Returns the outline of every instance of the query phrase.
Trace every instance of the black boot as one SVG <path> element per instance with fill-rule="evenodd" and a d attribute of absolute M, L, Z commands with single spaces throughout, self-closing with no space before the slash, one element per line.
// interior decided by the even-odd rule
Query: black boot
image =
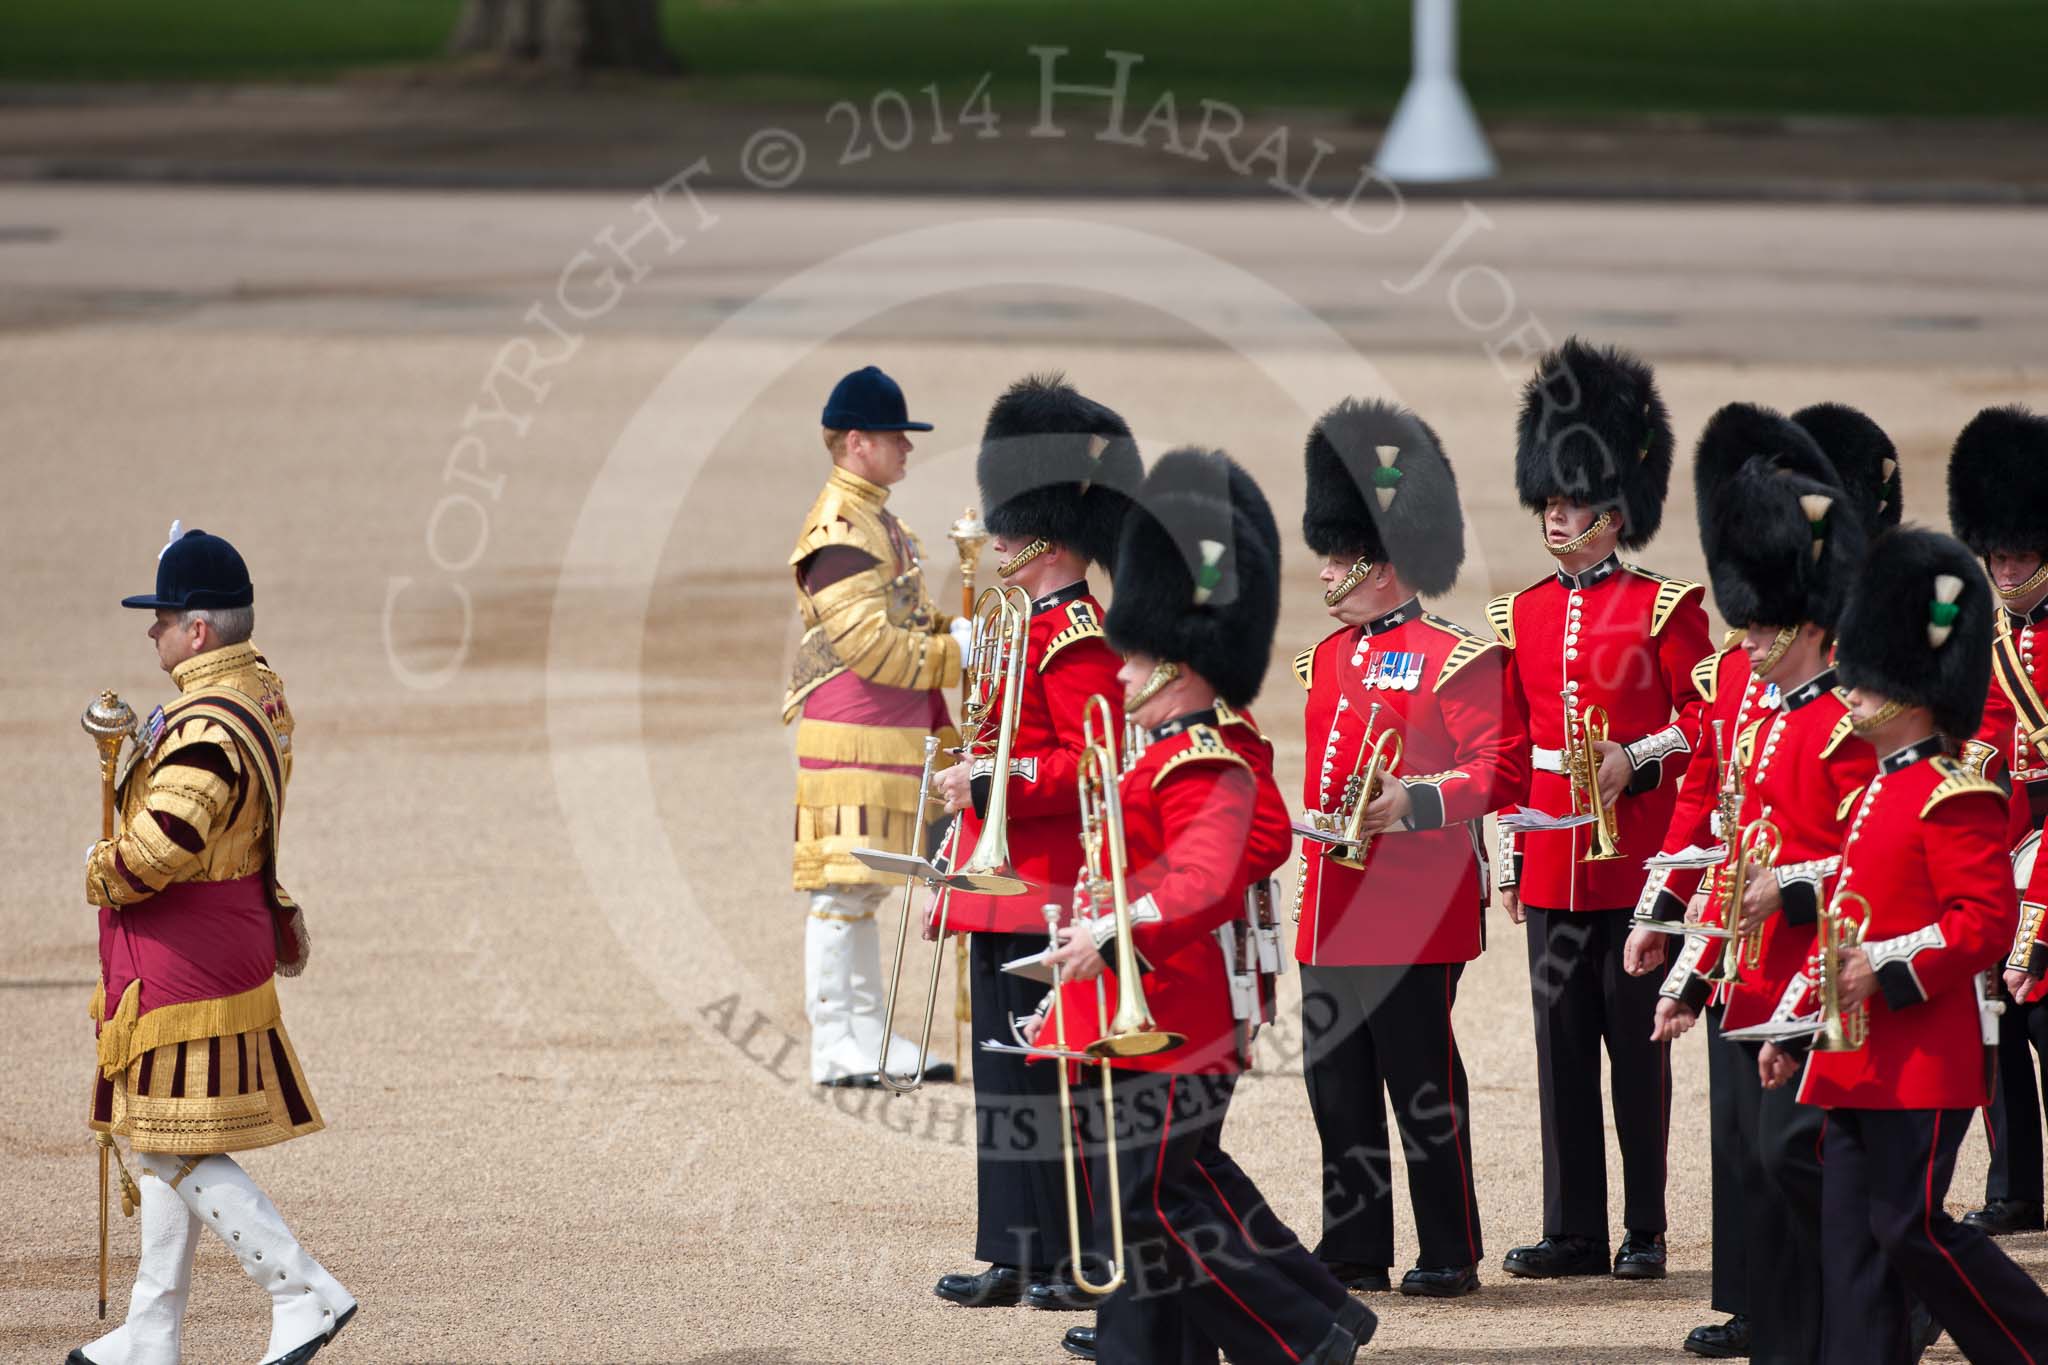
<path fill-rule="evenodd" d="M 1413 1268 L 1406 1273 L 1400 1285 L 1402 1295 L 1446 1298 L 1460 1297 L 1475 1292 L 1481 1287 L 1476 1265 L 1441 1268 Z"/>
<path fill-rule="evenodd" d="M 1611 1274 L 1608 1247 L 1591 1237 L 1567 1235 L 1545 1237 L 1535 1244 L 1513 1248 L 1504 1258 L 1503 1270 L 1518 1277 L 1537 1278 Z"/>
<path fill-rule="evenodd" d="M 1615 1257 L 1612 1272 L 1615 1278 L 1630 1280 L 1662 1279 L 1666 1278 L 1666 1252 L 1663 1235 L 1632 1232 L 1626 1234 L 1622 1247 Z"/>
<path fill-rule="evenodd" d="M 1029 1285 L 1024 1296 L 1024 1301 L 1028 1307 L 1048 1311 L 1091 1311 L 1099 1304 L 1099 1298 L 1083 1291 L 1070 1279 L 1061 1278 L 1036 1282 Z"/>
<path fill-rule="evenodd" d="M 1750 1353 L 1750 1327 L 1745 1315 L 1737 1314 L 1731 1316 L 1726 1323 L 1703 1325 L 1692 1330 L 1683 1344 L 1684 1351 L 1707 1358 L 1747 1358 Z"/>
<path fill-rule="evenodd" d="M 2021 1200 L 2003 1199 L 1988 1201 L 1985 1207 L 1966 1213 L 1960 1221 L 1992 1236 L 2004 1236 L 2019 1232 L 2041 1230 L 2043 1226 L 2043 1207 L 2041 1203 Z"/>
<path fill-rule="evenodd" d="M 1082 1359 L 1093 1360 L 1097 1358 L 1096 1347 L 1096 1330 L 1093 1326 L 1069 1328 L 1063 1337 L 1062 1346 L 1069 1353 Z"/>
<path fill-rule="evenodd" d="M 991 1266 L 982 1273 L 971 1275 L 962 1273 L 943 1275 L 935 1287 L 935 1294 L 949 1301 L 969 1308 L 1001 1307 L 1014 1306 L 1022 1299 L 1026 1286 L 1026 1278 L 1017 1268 L 1006 1266 Z"/>
<path fill-rule="evenodd" d="M 1348 1300 L 1338 1311 L 1336 1320 L 1316 1349 L 1301 1359 L 1301 1365 L 1352 1365 L 1357 1353 L 1370 1341 L 1376 1330 L 1377 1319 L 1370 1309 L 1356 1300 Z"/>

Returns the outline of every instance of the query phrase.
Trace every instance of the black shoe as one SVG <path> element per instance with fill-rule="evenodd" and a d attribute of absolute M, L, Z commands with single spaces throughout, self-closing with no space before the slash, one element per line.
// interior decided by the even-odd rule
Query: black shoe
<path fill-rule="evenodd" d="M 1388 1269 L 1349 1261 L 1324 1261 L 1325 1268 L 1348 1290 L 1362 1292 L 1389 1292 L 1392 1287 Z"/>
<path fill-rule="evenodd" d="M 74 1349 L 67 1354 L 65 1365 L 94 1365 L 81 1349 Z"/>
<path fill-rule="evenodd" d="M 2042 1203 L 2019 1200 L 2004 1199 L 1988 1201 L 1985 1207 L 1966 1213 L 1960 1221 L 1991 1236 L 2003 1236 L 2019 1232 L 2041 1230 L 2044 1225 Z"/>
<path fill-rule="evenodd" d="M 1440 1268 L 1413 1268 L 1405 1274 L 1399 1288 L 1402 1295 L 1444 1298 L 1460 1297 L 1477 1291 L 1481 1287 L 1476 1265 L 1462 1267 Z"/>
<path fill-rule="evenodd" d="M 1070 1328 L 1063 1337 L 1062 1346 L 1069 1353 L 1082 1359 L 1093 1360 L 1097 1358 L 1096 1345 L 1096 1329 L 1091 1326 Z"/>
<path fill-rule="evenodd" d="M 1377 1318 L 1372 1311 L 1356 1300 L 1348 1300 L 1338 1311 L 1336 1320 L 1325 1337 L 1309 1355 L 1301 1358 L 1301 1365 L 1352 1365 L 1357 1354 L 1373 1338 L 1377 1325 Z"/>
<path fill-rule="evenodd" d="M 1099 1301 L 1098 1297 L 1085 1293 L 1070 1279 L 1063 1278 L 1029 1284 L 1022 1301 L 1031 1308 L 1049 1311 L 1088 1311 L 1096 1307 Z"/>
<path fill-rule="evenodd" d="M 1683 1349 L 1689 1353 L 1708 1358 L 1747 1358 L 1750 1354 L 1750 1328 L 1747 1316 L 1736 1314 L 1725 1323 L 1703 1325 L 1692 1330 L 1683 1343 Z"/>
<path fill-rule="evenodd" d="M 1629 1232 L 1614 1259 L 1612 1273 L 1615 1278 L 1630 1280 L 1646 1280 L 1666 1278 L 1666 1251 L 1663 1235 Z"/>
<path fill-rule="evenodd" d="M 1549 1278 L 1589 1275 L 1608 1275 L 1611 1269 L 1607 1247 L 1589 1236 L 1566 1235 L 1545 1237 L 1536 1244 L 1513 1248 L 1504 1259 L 1503 1268 L 1508 1274 L 1528 1278 Z"/>
<path fill-rule="evenodd" d="M 1916 1300 L 1911 1307 L 1909 1318 L 1909 1360 L 1917 1363 L 1922 1357 L 1941 1337 L 1943 1330 L 1924 1304 Z"/>
<path fill-rule="evenodd" d="M 969 1308 L 1002 1307 L 1014 1306 L 1022 1299 L 1026 1286 L 1025 1277 L 1017 1268 L 1005 1266 L 992 1266 L 977 1275 L 949 1274 L 941 1277 L 934 1288 L 935 1295 Z"/>
<path fill-rule="evenodd" d="M 325 1333 L 265 1363 L 265 1365 L 309 1365 L 319 1350 L 327 1344 L 328 1338 Z"/>

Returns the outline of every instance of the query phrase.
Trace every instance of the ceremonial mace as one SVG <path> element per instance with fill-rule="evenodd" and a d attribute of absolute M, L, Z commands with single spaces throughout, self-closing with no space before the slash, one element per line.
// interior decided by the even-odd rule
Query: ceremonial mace
<path fill-rule="evenodd" d="M 961 573 L 962 617 L 970 621 L 974 619 L 976 598 L 975 583 L 977 562 L 981 551 L 992 537 L 974 507 L 968 507 L 946 533 L 957 552 Z M 954 1016 L 954 1060 L 957 1079 L 967 1080 L 966 1058 L 961 1046 L 961 1026 L 972 1016 L 967 976 L 969 972 L 967 934 L 956 934 L 956 994 Z M 967 671 L 963 660 L 961 703 L 964 711 L 967 701 Z"/>
<path fill-rule="evenodd" d="M 86 709 L 81 719 L 82 728 L 93 738 L 100 757 L 102 840 L 114 837 L 115 784 L 118 759 L 123 742 L 135 733 L 137 721 L 133 710 L 109 689 Z M 98 1280 L 98 1318 L 104 1320 L 106 1315 L 108 1276 L 108 1209 L 109 1155 L 113 1145 L 110 1133 L 95 1133 L 98 1150 L 99 1226 Z M 125 1169 L 123 1185 L 124 1215 L 133 1212 Z"/>

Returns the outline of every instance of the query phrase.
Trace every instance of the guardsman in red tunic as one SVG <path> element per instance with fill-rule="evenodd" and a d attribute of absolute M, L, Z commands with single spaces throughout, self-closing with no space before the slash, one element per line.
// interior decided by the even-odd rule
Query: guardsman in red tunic
<path fill-rule="evenodd" d="M 1788 426 L 1768 412 L 1738 403 L 1712 418 L 1695 457 L 1695 490 L 1703 545 L 1722 615 L 1736 626 L 1724 648 L 1695 669 L 1705 708 L 1698 721 L 1703 756 L 1689 768 L 1661 853 L 1726 847 L 1722 808 L 1730 795 L 1729 766 L 1741 763 L 1736 786 L 1749 798 L 1730 823 L 1743 824 L 1765 812 L 1786 839 L 1770 878 L 1750 879 L 1752 901 L 1776 892 L 1805 932 L 1782 933 L 1774 918 L 1763 963 L 1749 969 L 1744 1002 L 1730 1006 L 1730 990 L 1709 980 L 1721 967 L 1722 939 L 1691 935 L 1666 981 L 1658 1010 L 1658 1034 L 1675 1038 L 1704 1013 L 1708 1031 L 1714 1253 L 1712 1303 L 1730 1319 L 1693 1329 L 1685 1348 L 1709 1357 L 1751 1355 L 1751 1288 L 1760 1279 L 1756 1358 L 1811 1359 L 1818 1322 L 1818 1288 L 1805 1265 L 1777 1266 L 1787 1246 L 1778 1208 L 1748 1208 L 1750 1189 L 1775 1203 L 1784 1184 L 1807 1234 L 1817 1213 L 1818 1173 L 1782 1131 L 1801 1116 L 1783 1113 L 1759 1087 L 1756 1048 L 1721 1043 L 1722 1028 L 1755 1021 L 1774 1007 L 1784 979 L 1804 969 L 1812 922 L 1812 861 L 1830 858 L 1840 843 L 1844 801 L 1875 763 L 1866 746 L 1849 743 L 1844 706 L 1825 668 L 1842 595 L 1867 543 L 1864 524 L 1896 524 L 1901 504 L 1896 459 L 1888 438 L 1864 415 L 1837 404 L 1810 406 Z M 1727 862 L 1707 873 L 1688 866 L 1653 867 L 1638 904 L 1638 921 L 1679 922 L 1697 892 L 1704 923 L 1719 928 Z M 1631 939 L 1632 971 L 1652 969 L 1663 958 L 1667 935 L 1639 930 Z M 1758 1138 L 1759 1123 L 1769 1124 L 1774 1142 Z"/>
<path fill-rule="evenodd" d="M 1072 898 L 1080 827 L 1076 778 L 1087 698 L 1100 692 L 1116 702 L 1118 660 L 1103 639 L 1102 609 L 1085 579 L 1089 563 L 1107 564 L 1128 497 L 1142 477 L 1138 451 L 1122 418 L 1054 376 L 1033 376 L 1014 385 L 996 401 L 986 423 L 977 463 L 979 493 L 1003 584 L 1022 588 L 1032 598 L 1021 702 L 1007 778 L 1007 841 L 1016 875 L 1031 885 L 1030 893 L 1005 897 L 952 893 L 945 911 L 947 932 L 970 932 L 969 979 L 973 1039 L 1009 1038 L 1012 1018 L 1033 1014 L 1046 994 L 1043 985 L 1001 970 L 1004 963 L 1042 951 L 1047 943 L 1041 905 Z M 988 1269 L 941 1277 L 934 1292 L 966 1307 L 1029 1304 L 1045 1309 L 1090 1307 L 1060 1269 L 1066 1246 L 1063 1182 L 1051 1067 L 1028 1067 L 1015 1055 L 986 1053 L 975 1065 L 978 1206 L 975 1255 Z M 993 788 L 992 725 L 979 758 L 938 773 L 933 784 L 949 812 L 959 812 L 948 847 L 956 865 L 975 850 Z"/>
<path fill-rule="evenodd" d="M 1237 1076 L 1246 1065 L 1220 933 L 1243 915 L 1246 891 L 1286 861 L 1293 839 L 1278 790 L 1230 738 L 1217 702 L 1241 709 L 1258 691 L 1268 664 L 1278 612 L 1279 557 L 1264 497 L 1221 453 L 1185 449 L 1162 456 L 1148 477 L 1119 549 L 1108 632 L 1127 660 L 1121 675 L 1126 707 L 1150 739 L 1120 783 L 1133 937 L 1146 1002 L 1157 1027 L 1185 1039 L 1170 1050 L 1114 1061 L 1115 1113 L 1082 1124 L 1111 1142 L 1121 1184 L 1126 1282 L 1099 1305 L 1097 1328 L 1069 1332 L 1068 1349 L 1120 1365 L 1228 1359 L 1246 1365 L 1349 1365 L 1377 1322 L 1276 1218 L 1219 1141 Z M 1066 1046 L 1078 1049 L 1100 1033 L 1096 983 L 1115 1001 L 1113 922 L 1066 925 L 1053 958 L 1067 978 L 1062 994 Z M 1049 1017 L 1037 1035 L 1041 1047 L 1057 1044 L 1059 1025 Z M 1096 1242 L 1107 1236 L 1108 1209 L 1097 1206 Z M 1097 1094 L 1092 1075 L 1076 1094 Z"/>
<path fill-rule="evenodd" d="M 1989 1047 L 1997 1039 L 1986 978 L 2003 960 L 2019 918 L 2008 858 L 2006 794 L 1949 754 L 1950 746 L 1977 732 L 1989 683 L 1994 604 L 1990 588 L 1968 550 L 1948 536 L 1898 529 L 1877 539 L 1843 614 L 1837 657 L 1856 730 L 1882 757 L 1855 805 L 1826 914 L 1861 926 L 1820 970 L 1832 978 L 1852 1048 L 1814 1051 L 1806 1062 L 1798 1098 L 1825 1110 L 1822 1362 L 1845 1365 L 1908 1360 L 1908 1295 L 1920 1300 L 1973 1362 L 2015 1362 L 2048 1359 L 2048 1296 L 1981 1231 L 1952 1221 L 1942 1206 L 1972 1110 L 1988 1102 Z M 1797 1063 L 1767 1056 L 1778 1064 L 1768 1083 L 1789 1083 Z"/>
<path fill-rule="evenodd" d="M 1508 684 L 1506 650 L 1423 608 L 1419 599 L 1452 589 L 1464 554 L 1464 526 L 1454 474 L 1431 429 L 1411 412 L 1382 402 L 1346 400 L 1323 416 L 1307 439 L 1305 539 L 1318 556 L 1325 607 L 1341 627 L 1294 661 L 1307 693 L 1305 805 L 1312 821 L 1342 831 L 1362 782 L 1353 777 L 1383 736 L 1396 736 L 1402 751 L 1365 811 L 1363 832 L 1373 837 L 1358 868 L 1356 846 L 1305 840 L 1298 887 L 1297 959 L 1302 963 L 1305 1075 L 1323 1151 L 1323 1238 L 1316 1252 L 1349 1287 L 1386 1290 L 1393 1257 L 1394 1215 L 1386 1108 L 1391 1102 L 1404 1146 L 1419 1244 L 1417 1263 L 1401 1280 L 1402 1293 L 1450 1298 L 1477 1290 L 1482 1243 L 1473 1171 L 1467 1079 L 1451 1022 L 1462 967 L 1483 950 L 1485 886 L 1480 821 L 1486 814 L 1523 798 L 1528 782 L 1528 742 Z"/>
<path fill-rule="evenodd" d="M 281 819 L 293 763 L 293 720 L 282 682 L 253 644 L 254 592 L 244 561 L 225 539 L 174 525 L 158 560 L 155 593 L 124 599 L 123 606 L 156 613 L 149 637 L 180 695 L 151 715 L 119 787 L 121 829 L 92 848 L 84 874 L 87 899 L 99 908 L 100 985 L 91 1010 L 98 1042 L 89 1124 L 101 1134 L 127 1139 L 134 1157 L 141 1246 L 129 1308 L 120 1327 L 67 1355 L 67 1365 L 177 1365 L 201 1229 L 212 1232 L 271 1302 L 266 1365 L 305 1365 L 354 1318 L 357 1301 L 296 1239 L 273 1203 L 232 1155 L 318 1132 L 324 1123 L 280 1015 L 274 976 L 297 976 L 310 951 L 302 914 L 277 881 Z"/>
<path fill-rule="evenodd" d="M 1698 738 L 1682 720 L 1697 696 L 1692 669 L 1710 650 L 1700 584 L 1670 580 L 1620 561 L 1615 551 L 1647 545 L 1659 525 L 1673 459 L 1670 425 L 1649 368 L 1633 357 L 1571 341 L 1545 359 L 1524 392 L 1515 472 L 1520 500 L 1539 515 L 1558 573 L 1488 604 L 1489 621 L 1512 654 L 1514 683 L 1532 747 L 1529 819 L 1569 815 L 1575 786 L 1566 774 L 1567 715 L 1591 744 L 1600 797 L 1615 826 L 1616 857 L 1589 862 L 1589 825 L 1527 829 L 1506 835 L 1501 897 L 1513 921 L 1526 922 L 1536 1028 L 1545 1182 L 1543 1238 L 1509 1252 L 1504 1268 L 1518 1276 L 1609 1274 L 1632 1280 L 1664 1276 L 1666 1140 L 1670 1099 L 1668 1045 L 1650 1040 L 1658 981 L 1624 971 L 1624 952 L 1648 857 L 1665 834 L 1681 776 Z M 1602 1049 L 1610 1061 L 1615 1126 L 1623 1158 L 1625 1240 L 1611 1262 L 1600 1075 Z"/>
<path fill-rule="evenodd" d="M 1999 1078 L 1987 1117 L 1992 1134 L 1984 1206 L 1964 1219 L 1994 1236 L 2043 1227 L 2042 1095 L 2048 1092 L 2048 1010 L 2035 999 L 2044 962 L 2034 945 L 2047 930 L 2048 861 L 2036 857 L 2043 821 L 2048 818 L 2048 419 L 2014 406 L 1979 413 L 1958 436 L 1949 463 L 1950 520 L 1957 536 L 1984 562 L 2001 605 L 1993 646 L 1993 678 L 1975 745 L 1991 765 L 1987 775 L 2009 777 L 2015 879 L 2021 900 L 2021 924 L 2002 981 L 2010 1005 L 2000 1021 Z"/>
<path fill-rule="evenodd" d="M 1750 1359 L 1784 1365 L 1811 1362 L 1820 1346 L 1820 1115 L 1786 1089 L 1764 1090 L 1759 1065 L 1762 1039 L 1744 1039 L 1742 1030 L 1769 1022 L 1789 986 L 1801 996 L 1817 918 L 1854 801 L 1876 770 L 1868 745 L 1856 743 L 1828 654 L 1844 596 L 1861 564 L 1868 538 L 1862 508 L 1846 493 L 1835 467 L 1802 427 L 1766 409 L 1733 403 L 1711 418 L 1695 453 L 1695 483 L 1702 537 L 1716 599 L 1725 618 L 1742 629 L 1752 678 L 1769 688 L 1761 714 L 1725 741 L 1740 769 L 1741 804 L 1719 839 L 1730 850 L 1708 891 L 1725 908 L 1715 918 L 1740 936 L 1721 943 L 1717 961 L 1739 973 L 1739 983 L 1723 988 L 1724 1013 L 1712 1060 L 1718 1133 L 1746 1195 L 1737 1243 L 1717 1249 L 1717 1263 L 1735 1260 L 1747 1269 L 1740 1301 L 1748 1313 Z M 1705 1002 L 1699 975 L 1681 966 L 1668 981 L 1658 1017 L 1662 1035 L 1683 1031 Z M 1747 848 L 1738 902 L 1734 860 Z M 1706 940 L 1693 936 L 1682 963 Z"/>

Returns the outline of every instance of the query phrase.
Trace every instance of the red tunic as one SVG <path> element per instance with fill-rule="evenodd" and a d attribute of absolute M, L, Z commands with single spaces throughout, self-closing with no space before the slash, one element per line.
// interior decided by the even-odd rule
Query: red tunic
<path fill-rule="evenodd" d="M 1391 830 L 1375 838 L 1362 871 L 1331 862 L 1327 846 L 1305 840 L 1297 893 L 1297 960 L 1314 965 L 1404 965 L 1471 961 L 1484 947 L 1478 819 L 1525 796 L 1528 783 L 1528 741 L 1509 688 L 1507 651 L 1423 610 L 1413 600 L 1373 623 L 1339 630 L 1294 660 L 1297 676 L 1309 691 L 1304 725 L 1309 751 L 1303 804 L 1311 811 L 1337 811 L 1348 778 L 1372 743 L 1389 731 L 1400 734 L 1404 751 L 1395 769 L 1412 799 L 1411 830 Z"/>
<path fill-rule="evenodd" d="M 1685 721 L 1697 693 L 1691 671 L 1710 651 L 1700 585 L 1665 578 L 1611 558 L 1570 579 L 1560 573 L 1488 604 L 1489 621 L 1512 654 L 1514 685 L 1533 749 L 1528 806 L 1555 817 L 1571 812 L 1570 784 L 1558 762 L 1565 740 L 1563 695 L 1569 689 L 1579 710 L 1596 703 L 1607 712 L 1610 739 L 1627 745 L 1637 774 L 1614 808 L 1621 858 L 1595 864 L 1578 861 L 1588 847 L 1588 827 L 1514 835 L 1503 885 L 1515 884 L 1525 905 L 1548 910 L 1598 911 L 1635 906 L 1645 877 L 1643 860 L 1654 852 L 1669 825 L 1680 776 L 1699 739 Z"/>
<path fill-rule="evenodd" d="M 1856 799 L 1877 771 L 1876 755 L 1868 744 L 1853 737 L 1845 698 L 1835 687 L 1831 668 L 1813 680 L 1786 693 L 1782 707 L 1745 731 L 1741 747 L 1747 778 L 1742 821 L 1767 820 L 1780 832 L 1781 846 L 1773 867 L 1784 907 L 1764 923 L 1759 970 L 1744 969 L 1744 980 L 1729 994 L 1722 1029 L 1743 1028 L 1769 1020 L 1789 986 L 1804 975 L 1815 944 L 1815 918 L 1835 879 L 1831 861 L 1840 853 Z"/>
<path fill-rule="evenodd" d="M 1212 727 L 1206 713 L 1162 727 L 1120 781 L 1134 945 L 1144 965 L 1142 985 L 1157 1027 L 1185 1036 L 1180 1047 L 1146 1057 L 1117 1059 L 1121 1068 L 1182 1073 L 1234 1073 L 1242 1070 L 1226 965 L 1215 931 L 1243 913 L 1245 889 L 1251 882 L 1273 874 L 1292 850 L 1292 830 L 1278 788 L 1242 754 L 1246 747 L 1264 744 L 1246 727 Z M 1095 982 L 1063 986 L 1066 1046 L 1077 1051 L 1101 1034 Z M 1100 976 L 1108 1009 L 1116 1007 L 1117 983 L 1113 969 Z M 1057 1045 L 1050 1011 L 1035 1041 L 1044 1048 Z"/>
<path fill-rule="evenodd" d="M 2032 741 L 2013 694 L 2016 686 L 2031 710 L 2048 711 L 2048 635 L 2048 605 L 2025 617 L 2002 612 L 1992 680 L 1980 729 L 1975 738 L 1993 749 L 1993 761 L 1985 767 L 1987 777 L 2010 776 L 2012 789 L 2009 810 L 2008 839 L 2015 848 L 2048 818 L 2048 736 Z M 2021 888 L 2022 903 L 2031 908 L 2048 904 L 2048 860 L 2036 859 L 2029 884 Z M 2033 914 L 2027 916 L 2037 935 L 2044 927 L 2044 916 Z M 2026 945 L 2015 944 L 2015 965 L 2024 960 Z"/>
<path fill-rule="evenodd" d="M 1035 601 L 1029 628 L 1021 707 L 1013 741 L 1007 795 L 1007 840 L 1017 875 L 1032 884 L 1028 893 L 1004 897 L 954 893 L 948 898 L 947 929 L 968 932 L 1044 933 L 1043 904 L 1070 904 L 1081 859 L 1077 774 L 1083 743 L 1084 711 L 1093 694 L 1108 698 L 1113 720 L 1112 737 L 1122 738 L 1120 659 L 1102 637 L 1102 608 L 1081 582 Z M 982 736 L 974 769 L 975 808 L 960 812 L 949 846 L 956 864 L 972 853 L 980 834 L 991 784 L 993 725 Z"/>
<path fill-rule="evenodd" d="M 1827 1107 L 1901 1109 L 1981 1107 L 1989 1096 L 1975 975 L 1998 963 L 2010 941 L 2018 918 L 2004 835 L 2006 810 L 2001 790 L 1941 753 L 1938 738 L 1887 756 L 1855 805 L 1835 894 L 1858 893 L 1871 905 L 1864 943 L 1881 988 L 1868 1002 L 1868 1039 L 1854 1052 L 1814 1052 L 1806 1065 L 1800 1100 Z"/>

